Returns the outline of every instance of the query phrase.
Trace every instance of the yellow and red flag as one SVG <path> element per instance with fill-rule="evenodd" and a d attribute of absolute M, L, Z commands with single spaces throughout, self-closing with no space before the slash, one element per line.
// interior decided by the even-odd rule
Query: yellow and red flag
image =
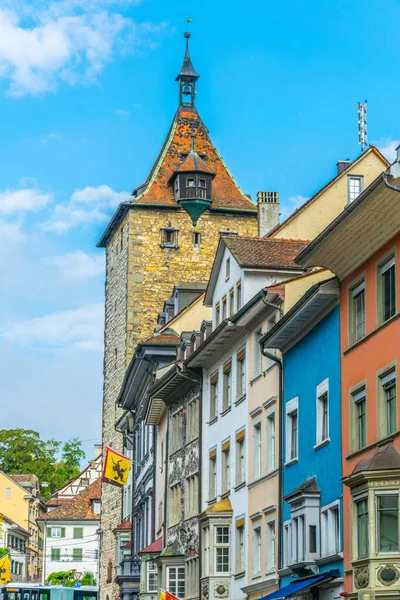
<path fill-rule="evenodd" d="M 166 591 L 162 589 L 160 589 L 160 596 L 159 600 L 166 600 Z"/>
<path fill-rule="evenodd" d="M 171 593 L 167 590 L 166 593 L 166 599 L 164 600 L 180 600 L 179 598 Z"/>
<path fill-rule="evenodd" d="M 0 559 L 0 584 L 6 584 L 10 582 L 11 581 L 10 564 L 10 556 L 7 554 Z"/>
<path fill-rule="evenodd" d="M 108 447 L 107 446 L 106 450 L 102 480 L 115 486 L 122 487 L 127 484 L 131 463 L 129 458 Z"/>

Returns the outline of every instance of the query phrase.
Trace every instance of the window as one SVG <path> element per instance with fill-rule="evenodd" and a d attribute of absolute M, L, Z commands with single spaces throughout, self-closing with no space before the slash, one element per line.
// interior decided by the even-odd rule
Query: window
<path fill-rule="evenodd" d="M 236 486 L 238 486 L 245 482 L 245 432 L 246 431 L 242 430 L 236 434 Z"/>
<path fill-rule="evenodd" d="M 329 439 L 329 380 L 327 378 L 317 386 L 316 393 L 316 409 L 317 421 L 316 425 L 317 433 L 316 445 L 321 444 Z"/>
<path fill-rule="evenodd" d="M 350 327 L 349 331 L 350 335 L 350 343 L 354 343 L 365 337 L 365 282 L 363 281 L 350 290 L 349 323 Z"/>
<path fill-rule="evenodd" d="M 312 553 L 316 553 L 317 551 L 317 529 L 316 525 L 310 525 L 309 528 L 309 552 Z"/>
<path fill-rule="evenodd" d="M 230 408 L 231 404 L 231 391 L 232 369 L 232 363 L 231 359 L 223 366 L 223 399 L 222 408 L 223 412 Z"/>
<path fill-rule="evenodd" d="M 241 285 L 241 281 L 239 280 L 236 285 L 236 312 L 239 311 L 242 305 Z"/>
<path fill-rule="evenodd" d="M 378 288 L 378 324 L 385 322 L 393 316 L 396 312 L 396 284 L 395 261 L 395 257 L 393 256 L 390 258 L 385 260 L 385 262 L 378 267 L 378 274 L 377 278 Z"/>
<path fill-rule="evenodd" d="M 210 527 L 206 527 L 202 529 L 202 550 L 203 554 L 202 567 L 202 575 L 207 577 L 210 573 Z"/>
<path fill-rule="evenodd" d="M 194 232 L 193 235 L 193 247 L 196 248 L 200 248 L 201 244 L 201 236 L 200 232 Z"/>
<path fill-rule="evenodd" d="M 368 555 L 369 551 L 368 524 L 368 502 L 367 498 L 357 501 L 356 504 L 356 510 L 357 532 L 357 552 L 358 558 Z"/>
<path fill-rule="evenodd" d="M 158 569 L 156 563 L 152 559 L 147 562 L 147 592 L 158 592 Z"/>
<path fill-rule="evenodd" d="M 389 493 L 385 494 L 377 494 L 377 551 L 382 553 L 399 552 L 399 500 L 398 493 Z"/>
<path fill-rule="evenodd" d="M 396 370 L 392 370 L 387 372 L 379 378 L 380 384 L 379 396 L 380 400 L 380 422 L 383 423 L 383 430 L 381 427 L 381 435 L 385 436 L 390 434 L 397 430 L 397 418 L 396 395 Z"/>
<path fill-rule="evenodd" d="M 229 573 L 230 569 L 230 537 L 229 526 L 215 526 L 215 573 Z"/>
<path fill-rule="evenodd" d="M 259 343 L 263 335 L 261 330 L 257 330 L 254 334 L 254 356 L 253 358 L 254 370 L 253 374 L 254 378 L 262 373 L 262 357 L 260 343 Z"/>
<path fill-rule="evenodd" d="M 298 397 L 286 403 L 286 462 L 289 462 L 298 458 Z"/>
<path fill-rule="evenodd" d="M 253 577 L 259 576 L 261 573 L 261 543 L 262 545 L 261 536 L 261 525 L 253 528 L 253 558 L 252 562 L 253 568 Z"/>
<path fill-rule="evenodd" d="M 168 591 L 179 598 L 184 599 L 185 597 L 185 567 L 168 567 L 168 579 L 167 577 L 168 585 Z"/>
<path fill-rule="evenodd" d="M 244 347 L 237 354 L 237 400 L 242 399 L 245 395 L 246 391 L 245 378 L 245 360 L 246 352 Z"/>
<path fill-rule="evenodd" d="M 81 482 L 82 487 L 88 487 L 89 485 L 89 480 L 87 479 L 82 479 Z"/>
<path fill-rule="evenodd" d="M 199 188 L 206 188 L 206 180 L 201 178 L 199 178 L 199 184 L 198 182 Z"/>
<path fill-rule="evenodd" d="M 76 561 L 82 561 L 83 557 L 83 550 L 80 548 L 73 548 L 73 560 Z"/>
<path fill-rule="evenodd" d="M 217 418 L 218 410 L 218 372 L 210 378 L 210 422 Z"/>
<path fill-rule="evenodd" d="M 253 425 L 253 479 L 258 479 L 261 475 L 261 464 L 262 460 L 261 455 L 261 422 L 258 422 Z"/>
<path fill-rule="evenodd" d="M 65 528 L 57 527 L 51 527 L 51 536 L 48 537 L 57 538 L 65 537 Z"/>
<path fill-rule="evenodd" d="M 195 187 L 195 179 L 193 178 L 187 178 L 186 181 L 186 187 Z"/>
<path fill-rule="evenodd" d="M 221 491 L 222 494 L 226 494 L 230 489 L 230 441 L 228 440 L 222 444 L 222 463 L 221 467 L 222 471 L 221 484 L 222 482 Z"/>
<path fill-rule="evenodd" d="M 229 292 L 229 315 L 231 318 L 234 314 L 234 288 L 231 288 Z"/>
<path fill-rule="evenodd" d="M 230 277 L 230 258 L 227 258 L 225 265 L 225 278 L 227 281 Z"/>
<path fill-rule="evenodd" d="M 198 497 L 199 493 L 198 482 L 198 476 L 197 474 L 190 477 L 186 478 L 185 483 L 185 513 L 184 518 L 187 519 L 192 517 L 198 514 Z"/>
<path fill-rule="evenodd" d="M 337 554 L 340 550 L 340 542 L 339 509 L 339 504 L 335 504 L 321 509 L 321 556 L 329 556 Z"/>
<path fill-rule="evenodd" d="M 291 537 L 291 521 L 284 523 L 284 543 L 283 547 L 284 551 L 284 566 L 286 567 L 289 565 L 291 557 L 291 548 L 292 544 Z"/>
<path fill-rule="evenodd" d="M 266 422 L 266 458 L 267 472 L 273 471 L 276 467 L 276 431 L 275 416 L 275 412 L 270 413 L 272 414 L 267 415 Z"/>
<path fill-rule="evenodd" d="M 11 487 L 6 487 L 6 499 L 12 498 L 11 497 Z"/>
<path fill-rule="evenodd" d="M 161 228 L 161 247 L 166 248 L 178 248 L 178 230 L 171 228 Z"/>
<path fill-rule="evenodd" d="M 180 483 L 170 487 L 169 500 L 169 526 L 177 524 L 181 519 L 181 487 Z"/>
<path fill-rule="evenodd" d="M 218 302 L 215 306 L 215 320 L 216 328 L 220 323 L 220 305 Z"/>
<path fill-rule="evenodd" d="M 356 199 L 363 189 L 363 176 L 348 176 L 348 203 L 352 202 Z"/>
<path fill-rule="evenodd" d="M 76 539 L 82 539 L 83 537 L 83 529 L 82 527 L 76 528 L 74 526 L 73 531 L 73 538 Z"/>
<path fill-rule="evenodd" d="M 181 413 L 182 409 L 171 416 L 171 453 L 175 452 L 182 447 L 182 418 Z"/>
<path fill-rule="evenodd" d="M 187 404 L 186 427 L 186 443 L 187 443 L 198 437 L 199 433 L 199 424 L 198 403 L 197 399 Z"/>
<path fill-rule="evenodd" d="M 222 320 L 225 320 L 227 317 L 227 298 L 225 295 L 222 299 Z"/>
<path fill-rule="evenodd" d="M 213 501 L 217 495 L 217 482 L 216 459 L 216 448 L 210 452 L 209 457 L 209 501 Z"/>
<path fill-rule="evenodd" d="M 51 560 L 54 561 L 60 561 L 60 548 L 53 548 L 55 547 L 51 548 Z"/>
<path fill-rule="evenodd" d="M 362 448 L 366 445 L 366 390 L 364 386 L 352 393 L 352 411 L 353 421 L 352 425 L 353 433 L 353 450 L 358 450 Z"/>
<path fill-rule="evenodd" d="M 266 553 L 266 565 L 267 571 L 275 570 L 276 564 L 276 532 L 275 521 L 269 521 L 266 525 Z"/>
<path fill-rule="evenodd" d="M 241 518 L 236 521 L 236 528 L 235 551 L 235 570 L 236 574 L 243 573 L 245 570 L 245 549 L 244 545 L 245 541 L 245 519 Z"/>

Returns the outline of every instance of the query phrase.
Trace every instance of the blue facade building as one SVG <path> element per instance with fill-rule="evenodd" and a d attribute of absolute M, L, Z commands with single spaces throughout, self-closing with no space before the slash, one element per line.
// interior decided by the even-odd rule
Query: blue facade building
<path fill-rule="evenodd" d="M 282 462 L 281 505 L 282 538 L 280 564 L 280 597 L 301 596 L 308 592 L 313 592 L 313 597 L 322 600 L 332 600 L 338 597 L 343 588 L 342 532 L 341 431 L 340 408 L 339 286 L 336 279 L 330 279 L 313 285 L 300 300 L 289 310 L 263 340 L 264 348 L 279 348 L 282 353 L 283 374 L 281 415 L 282 425 L 281 458 Z"/>

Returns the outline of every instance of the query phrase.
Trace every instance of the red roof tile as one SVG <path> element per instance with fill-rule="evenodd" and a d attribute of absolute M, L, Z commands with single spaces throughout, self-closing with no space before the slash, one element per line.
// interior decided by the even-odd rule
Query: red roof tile
<path fill-rule="evenodd" d="M 191 151 L 190 153 L 183 161 L 176 170 L 176 172 L 200 172 L 204 173 L 215 174 L 215 173 L 203 159 L 195 152 Z"/>
<path fill-rule="evenodd" d="M 160 537 L 151 544 L 139 552 L 141 553 L 159 553 L 161 552 L 163 548 L 163 544 L 162 537 Z"/>
<path fill-rule="evenodd" d="M 60 506 L 40 517 L 37 520 L 49 522 L 49 521 L 90 520 L 100 520 L 100 514 L 93 514 L 92 501 L 101 499 L 101 479 L 99 478 L 84 491 L 70 499 L 65 499 Z"/>
<path fill-rule="evenodd" d="M 116 529 L 116 531 L 120 531 L 129 530 L 131 529 L 131 521 L 129 520 L 125 520 L 127 521 L 123 521 Z"/>
<path fill-rule="evenodd" d="M 278 268 L 299 270 L 303 270 L 294 260 L 298 253 L 308 245 L 310 241 L 273 238 L 234 236 L 227 236 L 222 239 L 235 259 L 241 267 L 266 269 L 271 268 L 279 269 Z"/>
<path fill-rule="evenodd" d="M 178 345 L 180 342 L 180 337 L 173 333 L 164 332 L 158 335 L 156 334 L 146 339 L 141 341 L 140 344 L 163 345 Z"/>
<path fill-rule="evenodd" d="M 256 211 L 256 207 L 249 198 L 244 195 L 230 173 L 209 137 L 208 131 L 195 108 L 180 107 L 175 116 L 166 140 L 154 166 L 145 184 L 137 189 L 137 196 L 132 200 L 132 204 L 158 204 L 166 206 L 176 206 L 172 187 L 169 183 L 171 177 L 191 151 L 192 137 L 195 137 L 196 152 L 202 156 L 207 165 L 215 174 L 212 186 L 212 208 L 244 209 Z"/>

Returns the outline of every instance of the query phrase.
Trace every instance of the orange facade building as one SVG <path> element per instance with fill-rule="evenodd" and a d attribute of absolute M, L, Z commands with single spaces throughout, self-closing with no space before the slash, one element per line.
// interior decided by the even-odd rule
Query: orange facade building
<path fill-rule="evenodd" d="M 341 421 L 342 432 L 344 590 L 348 597 L 363 600 L 398 598 L 400 594 L 400 422 L 397 388 L 400 345 L 400 162 L 396 161 L 388 171 L 383 173 L 318 236 L 300 255 L 297 260 L 303 267 L 322 266 L 331 270 L 340 280 Z"/>

